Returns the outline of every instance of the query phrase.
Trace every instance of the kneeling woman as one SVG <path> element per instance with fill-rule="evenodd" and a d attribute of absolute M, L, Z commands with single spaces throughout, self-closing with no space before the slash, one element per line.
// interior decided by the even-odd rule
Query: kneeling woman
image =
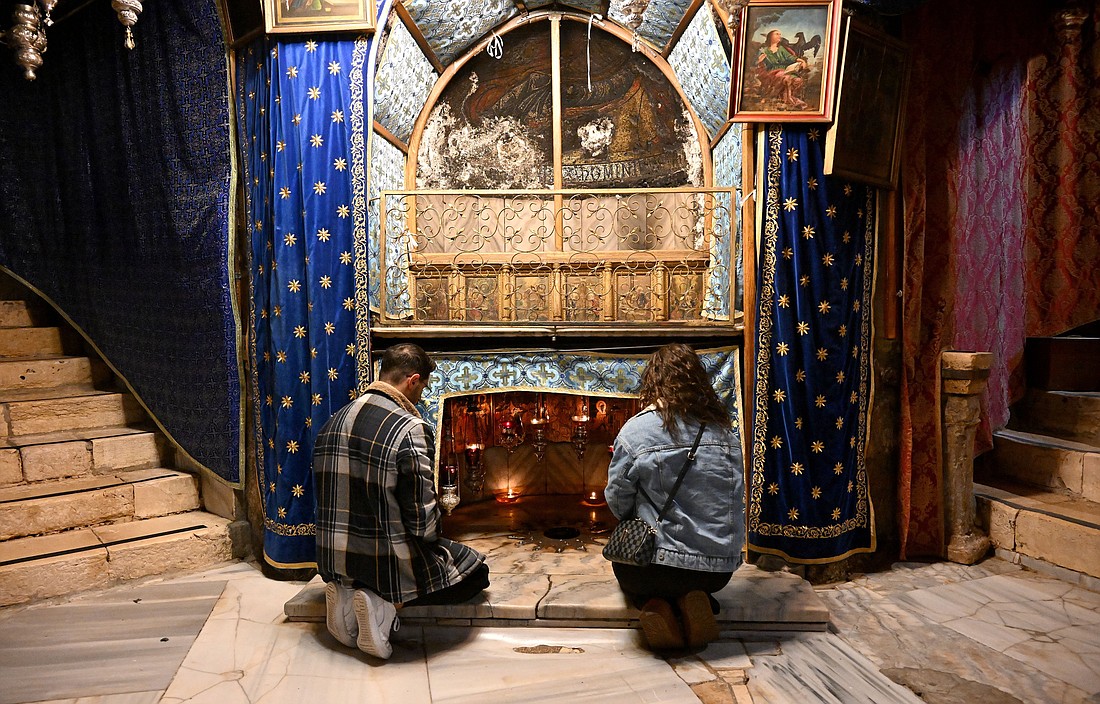
<path fill-rule="evenodd" d="M 660 347 L 651 357 L 642 378 L 640 397 L 646 408 L 626 422 L 616 438 L 605 493 L 609 507 L 620 521 L 637 515 L 657 527 L 656 553 L 652 563 L 644 567 L 614 563 L 612 567 L 622 590 L 641 608 L 640 620 L 650 648 L 699 647 L 719 637 L 715 615 L 720 609 L 712 594 L 725 587 L 740 564 L 744 532 L 744 486 L 742 453 L 727 410 L 720 402 L 696 353 L 687 345 L 676 343 Z M 656 521 L 704 424 L 696 453 L 660 525 Z"/>

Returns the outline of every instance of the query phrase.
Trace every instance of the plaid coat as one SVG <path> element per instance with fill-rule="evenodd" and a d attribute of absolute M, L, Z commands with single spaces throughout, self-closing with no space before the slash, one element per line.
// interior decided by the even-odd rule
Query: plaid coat
<path fill-rule="evenodd" d="M 391 602 L 400 604 L 458 583 L 484 562 L 484 556 L 471 548 L 440 536 L 440 514 L 434 482 L 434 434 L 401 393 L 387 383 L 375 382 L 366 393 L 340 410 L 322 427 L 314 447 L 313 464 L 316 502 L 316 541 L 318 570 L 326 582 L 349 578 Z"/>

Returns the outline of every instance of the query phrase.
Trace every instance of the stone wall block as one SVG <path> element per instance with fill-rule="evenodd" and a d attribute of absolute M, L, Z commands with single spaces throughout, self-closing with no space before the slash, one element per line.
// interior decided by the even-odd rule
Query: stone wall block
<path fill-rule="evenodd" d="M 151 481 L 138 482 L 133 485 L 133 505 L 134 517 L 138 519 L 148 518 L 193 510 L 200 507 L 197 478 L 186 474 L 177 474 L 173 476 Z"/>
<path fill-rule="evenodd" d="M 10 448 L 12 449 L 0 449 L 0 486 L 15 484 L 23 482 L 20 453 L 18 449 Z"/>
<path fill-rule="evenodd" d="M 25 446 L 20 451 L 22 458 L 24 478 L 29 482 L 84 475 L 91 471 L 92 463 L 90 448 L 87 441 L 67 442 Z"/>

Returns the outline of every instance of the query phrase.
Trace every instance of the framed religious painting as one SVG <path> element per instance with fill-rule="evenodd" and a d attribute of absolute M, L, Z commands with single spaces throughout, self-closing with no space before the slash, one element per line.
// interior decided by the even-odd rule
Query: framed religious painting
<path fill-rule="evenodd" d="M 896 187 L 900 153 L 899 145 L 909 77 L 909 49 L 904 43 L 880 31 L 850 19 L 846 27 L 838 93 L 837 116 L 826 135 L 824 172 L 890 190 Z"/>
<path fill-rule="evenodd" d="M 376 9 L 375 0 L 263 0 L 266 32 L 270 34 L 289 33 L 346 32 L 371 32 L 375 29 L 376 17 Z"/>
<path fill-rule="evenodd" d="M 750 0 L 741 10 L 739 57 L 733 101 L 733 122 L 828 122 L 832 120 L 841 18 L 841 0 Z"/>

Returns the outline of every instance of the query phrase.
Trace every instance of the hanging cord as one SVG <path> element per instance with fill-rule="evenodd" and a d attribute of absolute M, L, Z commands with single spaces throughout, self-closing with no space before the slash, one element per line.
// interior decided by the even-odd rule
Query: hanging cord
<path fill-rule="evenodd" d="M 499 60 L 502 58 L 503 52 L 503 40 L 494 29 L 493 35 L 486 48 L 486 53 L 493 58 Z"/>
<path fill-rule="evenodd" d="M 586 55 L 587 55 L 587 81 L 589 95 L 592 91 L 591 76 L 591 32 L 593 21 L 598 20 L 602 21 L 602 15 L 594 14 L 589 17 L 588 21 Z"/>

